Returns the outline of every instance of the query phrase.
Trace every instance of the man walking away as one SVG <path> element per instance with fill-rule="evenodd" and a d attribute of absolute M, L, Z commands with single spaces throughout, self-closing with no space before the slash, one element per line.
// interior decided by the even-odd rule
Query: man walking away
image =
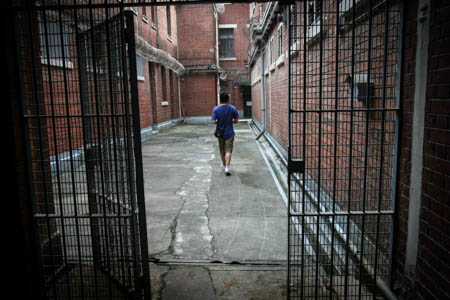
<path fill-rule="evenodd" d="M 226 175 L 229 176 L 231 175 L 230 166 L 231 157 L 233 149 L 234 138 L 235 134 L 233 127 L 233 123 L 237 123 L 239 115 L 235 107 L 228 104 L 229 96 L 227 92 L 220 92 L 220 105 L 214 108 L 212 114 L 211 119 L 214 124 L 217 124 L 217 128 L 224 132 L 223 138 L 218 138 L 221 159 L 222 163 L 221 168 L 224 169 Z"/>

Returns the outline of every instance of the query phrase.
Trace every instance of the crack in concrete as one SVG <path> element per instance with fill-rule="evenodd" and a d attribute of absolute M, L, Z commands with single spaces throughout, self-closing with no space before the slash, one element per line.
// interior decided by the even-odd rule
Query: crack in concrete
<path fill-rule="evenodd" d="M 193 168 L 193 174 L 181 187 L 176 194 L 183 199 L 183 204 L 176 217 L 176 221 L 171 243 L 173 251 L 172 255 L 179 257 L 199 256 L 203 258 L 211 258 L 215 251 L 212 242 L 213 237 L 211 229 L 209 226 L 209 217 L 207 213 L 209 206 L 209 193 L 211 188 L 212 168 L 209 163 L 214 157 L 211 145 L 205 145 L 204 143 L 199 146 L 202 153 L 207 153 L 211 156 L 187 156 L 186 160 L 189 160 L 191 164 L 196 164 Z"/>
<path fill-rule="evenodd" d="M 166 277 L 169 273 L 171 271 L 171 267 L 169 267 L 166 272 L 165 272 L 161 274 L 159 279 L 161 282 L 161 287 L 158 291 L 157 296 L 158 298 L 156 299 L 162 299 L 162 296 L 164 291 L 167 287 L 166 281 Z"/>
<path fill-rule="evenodd" d="M 206 194 L 208 205 L 207 210 L 206 208 L 205 214 L 207 218 L 207 226 L 209 230 L 211 237 L 211 245 L 212 253 L 211 258 L 215 256 L 214 255 L 217 251 L 215 245 L 217 242 L 215 237 L 213 233 L 210 225 L 210 220 L 209 213 L 210 205 L 209 207 L 210 199 L 211 190 L 210 188 L 207 194 Z"/>

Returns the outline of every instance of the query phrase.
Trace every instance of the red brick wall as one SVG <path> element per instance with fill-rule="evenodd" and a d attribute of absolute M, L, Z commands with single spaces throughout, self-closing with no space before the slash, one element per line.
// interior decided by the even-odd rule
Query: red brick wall
<path fill-rule="evenodd" d="M 239 110 L 243 110 L 244 105 L 242 93 L 240 89 L 236 84 L 236 81 L 241 78 L 242 79 L 248 78 L 248 71 L 246 67 L 246 64 L 248 60 L 248 49 L 250 41 L 250 33 L 249 24 L 250 22 L 249 3 L 235 3 L 223 5 L 225 9 L 224 13 L 219 13 L 219 24 L 236 24 L 237 28 L 234 29 L 234 51 L 236 60 L 219 60 L 220 65 L 228 74 L 227 79 L 225 84 L 221 84 L 221 90 L 225 90 L 229 93 L 231 98 L 230 103 L 234 105 Z"/>
<path fill-rule="evenodd" d="M 216 36 L 214 10 L 212 4 L 205 5 L 199 4 L 194 4 L 190 5 L 183 5 L 177 6 L 178 33 L 179 45 L 179 54 L 180 62 L 186 66 L 212 64 L 216 64 L 214 48 Z"/>
<path fill-rule="evenodd" d="M 216 106 L 216 79 L 215 74 L 201 73 L 199 74 L 192 74 L 184 77 L 181 83 L 182 109 L 184 116 L 188 117 L 205 116 L 210 116 L 214 107 Z"/>
<path fill-rule="evenodd" d="M 450 298 L 450 158 L 450 18 L 450 3 L 446 1 L 431 1 L 430 30 L 429 36 L 427 92 L 425 116 L 424 147 L 421 208 L 420 215 L 419 244 L 416 271 L 417 281 L 420 294 L 427 299 L 443 299 Z"/>
<path fill-rule="evenodd" d="M 174 96 L 178 94 L 178 86 L 177 79 L 172 78 L 172 86 L 170 78 L 173 72 L 169 69 L 165 67 L 166 78 L 165 91 L 162 91 L 161 76 L 161 65 L 157 63 L 153 63 L 153 78 L 150 78 L 148 67 L 148 61 L 143 58 L 143 70 L 145 81 L 138 81 L 141 128 L 146 128 L 150 126 L 168 121 L 175 117 L 178 118 L 178 106 L 179 98 Z M 142 7 L 134 9 L 138 14 L 135 18 L 136 33 L 154 47 L 156 47 L 169 53 L 173 58 L 177 58 L 178 46 L 177 15 L 175 6 L 170 6 L 171 36 L 168 35 L 167 12 L 166 6 L 157 6 L 153 10 L 149 7 Z M 155 12 L 156 17 L 154 22 L 152 22 L 152 13 Z M 162 106 L 163 101 L 169 102 L 168 106 Z M 150 86 L 152 86 L 152 93 L 150 93 Z M 149 104 L 152 100 L 152 105 Z M 151 109 L 155 110 L 152 113 Z"/>
<path fill-rule="evenodd" d="M 396 277 L 402 277 L 405 271 L 404 268 L 406 244 L 408 225 L 408 211 L 411 165 L 412 128 L 415 82 L 414 75 L 416 46 L 417 40 L 417 1 L 412 1 L 405 9 L 405 14 L 403 38 L 403 52 L 401 98 L 400 104 L 401 112 L 401 119 L 398 164 L 398 186 L 396 207 L 397 211 L 396 218 L 395 242 L 393 256 L 393 264 Z"/>
<path fill-rule="evenodd" d="M 177 6 L 178 34 L 180 47 L 179 52 L 180 61 L 185 67 L 187 71 L 183 77 L 181 84 L 182 111 L 184 117 L 209 116 L 216 103 L 217 88 L 216 75 L 213 71 L 205 71 L 208 67 L 216 64 L 216 19 L 214 13 L 214 8 L 212 4 L 194 4 Z M 190 68 L 199 68 L 203 71 L 190 71 Z"/>

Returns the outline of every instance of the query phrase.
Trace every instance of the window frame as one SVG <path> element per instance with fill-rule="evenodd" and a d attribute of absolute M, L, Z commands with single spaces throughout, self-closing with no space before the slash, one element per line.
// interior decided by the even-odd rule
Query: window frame
<path fill-rule="evenodd" d="M 169 41 L 172 41 L 172 34 L 171 17 L 171 6 L 169 5 L 167 6 L 166 7 L 166 14 L 167 32 L 167 37 Z"/>
<path fill-rule="evenodd" d="M 283 44 L 284 32 L 284 24 L 282 23 L 281 22 L 277 30 L 277 58 L 280 58 L 283 54 L 283 50 L 284 42 Z"/>
<path fill-rule="evenodd" d="M 307 3 L 307 40 L 311 39 L 315 37 L 320 33 L 321 29 L 321 24 L 320 19 L 321 21 L 320 14 L 324 13 L 320 4 L 320 8 L 317 8 L 318 3 L 322 4 L 322 0 L 308 0 Z M 311 5 L 310 7 L 311 2 L 313 5 L 313 10 L 312 12 L 310 11 Z M 310 17 L 312 14 L 313 18 L 312 22 L 310 21 Z"/>
<path fill-rule="evenodd" d="M 64 68 L 71 69 L 74 67 L 72 61 L 70 60 L 69 33 L 69 26 L 66 24 L 62 24 L 53 16 L 45 15 L 45 23 L 40 13 L 38 16 L 39 28 L 40 48 L 40 52 L 41 64 L 51 65 L 51 66 Z M 52 57 L 52 49 L 58 49 L 60 55 L 58 56 Z M 62 42 L 61 39 L 61 26 L 63 30 L 62 35 Z M 56 28 L 56 32 L 52 32 L 50 31 Z M 47 57 L 47 53 L 48 51 L 51 57 Z M 54 26 L 49 26 L 49 24 L 54 24 Z M 47 45 L 47 41 L 49 41 L 49 45 Z M 64 56 L 64 61 L 62 57 L 62 56 Z M 47 39 L 44 37 L 47 36 Z"/>
<path fill-rule="evenodd" d="M 219 34 L 219 60 L 236 60 L 235 51 L 235 29 L 237 28 L 237 24 L 219 24 L 218 32 Z M 231 40 L 232 42 L 232 47 L 225 49 L 231 52 L 229 53 L 225 53 L 225 55 L 223 55 L 223 49 L 224 49 L 220 42 L 223 40 Z M 223 38 L 223 35 L 221 34 L 221 30 L 222 32 L 225 30 L 231 30 L 232 34 L 232 38 Z"/>
<path fill-rule="evenodd" d="M 144 59 L 140 55 L 136 53 L 136 62 L 137 80 L 140 81 L 145 81 L 145 77 L 143 68 L 144 64 Z"/>

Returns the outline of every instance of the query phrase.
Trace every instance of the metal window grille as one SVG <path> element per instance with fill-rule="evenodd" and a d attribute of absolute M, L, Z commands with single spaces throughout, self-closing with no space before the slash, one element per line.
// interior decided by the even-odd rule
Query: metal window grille
<path fill-rule="evenodd" d="M 222 58 L 231 58 L 235 56 L 234 49 L 234 29 L 232 28 L 219 28 L 219 56 Z"/>
<path fill-rule="evenodd" d="M 342 1 L 322 0 L 299 2 L 298 11 L 290 13 L 289 102 L 289 205 L 288 294 L 290 299 L 365 299 L 382 298 L 381 292 L 389 283 L 394 208 L 397 141 L 401 18 L 399 2 L 378 0 Z"/>
<path fill-rule="evenodd" d="M 124 11 L 123 7 L 99 9 L 58 9 L 46 10 L 42 6 L 17 11 L 16 18 L 18 49 L 22 61 L 23 107 L 23 118 L 27 132 L 27 140 L 31 186 L 33 198 L 33 213 L 45 292 L 48 299 L 123 299 L 150 297 L 149 277 L 147 257 L 147 241 L 140 147 L 139 115 L 137 101 L 136 67 L 134 41 L 133 14 Z M 52 60 L 41 60 L 42 56 Z"/>

